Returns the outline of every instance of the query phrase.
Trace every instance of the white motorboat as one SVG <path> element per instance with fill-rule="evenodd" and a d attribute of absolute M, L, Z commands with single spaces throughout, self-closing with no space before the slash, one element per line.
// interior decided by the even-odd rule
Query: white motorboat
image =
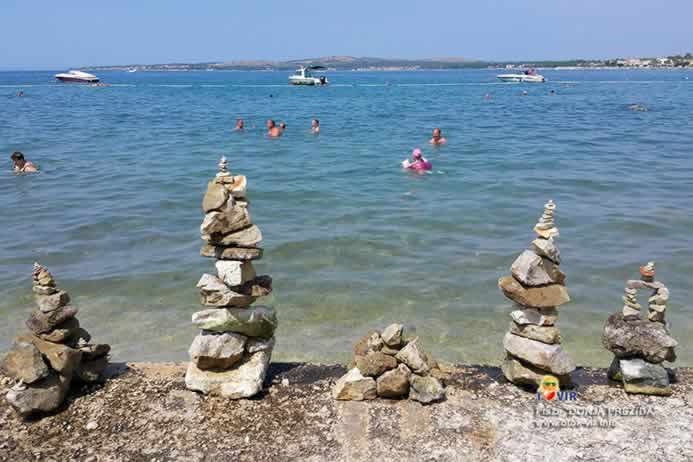
<path fill-rule="evenodd" d="M 75 70 L 71 70 L 66 73 L 60 73 L 55 75 L 54 77 L 59 80 L 63 82 L 76 83 L 98 83 L 100 80 L 95 75 L 80 71 Z"/>
<path fill-rule="evenodd" d="M 533 70 L 529 70 L 519 74 L 502 74 L 495 76 L 500 80 L 504 82 L 525 83 L 542 83 L 546 82 L 545 77 L 537 73 Z"/>
<path fill-rule="evenodd" d="M 311 66 L 307 67 L 301 67 L 295 71 L 295 73 L 289 77 L 289 83 L 293 85 L 308 85 L 312 86 L 319 85 L 326 85 L 328 82 L 325 76 L 316 77 L 312 75 L 312 71 L 317 70 L 322 70 L 326 69 L 322 66 Z"/>
<path fill-rule="evenodd" d="M 131 68 L 126 72 L 130 73 L 134 73 L 137 72 L 137 68 Z"/>

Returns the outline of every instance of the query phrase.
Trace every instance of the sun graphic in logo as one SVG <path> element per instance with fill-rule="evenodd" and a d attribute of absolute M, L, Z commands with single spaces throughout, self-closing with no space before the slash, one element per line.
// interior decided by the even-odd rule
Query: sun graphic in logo
<path fill-rule="evenodd" d="M 555 399 L 557 395 L 560 390 L 559 385 L 559 381 L 555 376 L 547 375 L 542 378 L 538 391 L 538 392 L 542 394 L 545 400 L 551 401 Z"/>

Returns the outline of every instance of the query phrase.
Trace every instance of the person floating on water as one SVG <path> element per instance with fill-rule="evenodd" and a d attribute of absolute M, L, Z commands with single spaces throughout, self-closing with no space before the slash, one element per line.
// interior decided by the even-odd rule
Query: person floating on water
<path fill-rule="evenodd" d="M 406 159 L 401 164 L 403 168 L 420 172 L 427 171 L 432 169 L 432 164 L 426 159 L 423 156 L 421 149 L 415 148 L 412 152 L 412 160 Z"/>
<path fill-rule="evenodd" d="M 14 165 L 12 170 L 16 173 L 31 173 L 38 172 L 38 167 L 31 162 L 26 160 L 21 152 L 15 152 L 11 155 L 11 159 Z"/>
<path fill-rule="evenodd" d="M 429 140 L 430 144 L 435 145 L 441 145 L 446 143 L 447 142 L 446 138 L 442 136 L 442 133 L 440 128 L 435 128 L 432 133 L 432 137 L 430 141 Z"/>
<path fill-rule="evenodd" d="M 314 134 L 319 134 L 320 132 L 320 123 L 318 119 L 312 119 L 311 124 L 311 132 Z"/>
<path fill-rule="evenodd" d="M 266 121 L 266 126 L 268 130 L 267 135 L 270 137 L 280 137 L 282 134 L 282 130 L 278 127 L 276 125 L 275 121 L 271 119 L 270 119 Z"/>
<path fill-rule="evenodd" d="M 243 131 L 245 127 L 244 125 L 244 121 L 242 118 L 238 118 L 236 121 L 236 125 L 233 131 Z"/>

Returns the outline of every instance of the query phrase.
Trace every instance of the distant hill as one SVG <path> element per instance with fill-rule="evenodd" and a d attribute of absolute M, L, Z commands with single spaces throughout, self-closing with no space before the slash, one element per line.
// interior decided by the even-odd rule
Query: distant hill
<path fill-rule="evenodd" d="M 140 70 L 245 70 L 293 70 L 302 65 L 319 65 L 336 70 L 398 70 L 435 69 L 474 68 L 487 67 L 489 63 L 478 61 L 469 61 L 463 58 L 455 57 L 423 59 L 391 59 L 372 57 L 328 56 L 327 57 L 309 58 L 281 61 L 255 60 L 191 63 L 141 64 L 135 64 L 104 66 L 88 66 L 81 69 L 100 70 L 123 70 L 133 68 Z"/>

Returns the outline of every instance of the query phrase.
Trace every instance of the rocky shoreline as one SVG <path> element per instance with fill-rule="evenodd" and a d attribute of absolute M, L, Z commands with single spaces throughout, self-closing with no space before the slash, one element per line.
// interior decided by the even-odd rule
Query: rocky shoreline
<path fill-rule="evenodd" d="M 445 373 L 446 399 L 426 406 L 409 400 L 337 401 L 331 396 L 335 382 L 347 371 L 343 366 L 294 363 L 272 363 L 260 395 L 252 399 L 236 401 L 214 396 L 207 396 L 185 389 L 186 363 L 118 363 L 108 366 L 105 383 L 87 384 L 71 389 L 66 401 L 57 412 L 27 421 L 19 417 L 5 400 L 0 401 L 0 461 L 35 460 L 117 461 L 296 460 L 480 460 L 681 461 L 693 459 L 693 438 L 687 430 L 693 422 L 693 368 L 678 368 L 670 397 L 625 394 L 625 390 L 607 381 L 605 369 L 578 368 L 573 374 L 576 396 L 574 400 L 545 402 L 537 399 L 535 394 L 509 383 L 497 366 L 440 366 Z M 10 378 L 0 375 L 0 394 L 5 394 L 13 384 Z"/>

